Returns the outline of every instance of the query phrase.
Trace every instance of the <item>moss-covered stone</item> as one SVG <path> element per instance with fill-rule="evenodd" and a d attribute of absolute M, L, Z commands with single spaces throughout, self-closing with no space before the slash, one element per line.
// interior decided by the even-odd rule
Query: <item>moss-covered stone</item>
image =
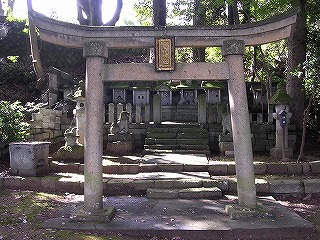
<path fill-rule="evenodd" d="M 277 86 L 277 90 L 274 96 L 270 99 L 270 103 L 273 104 L 289 104 L 293 99 L 287 94 L 286 89 L 286 83 L 284 82 L 279 82 Z"/>
<path fill-rule="evenodd" d="M 53 154 L 52 159 L 52 160 L 57 161 L 70 162 L 74 162 L 83 163 L 84 161 L 84 146 L 79 144 L 80 145 L 70 146 L 65 146 L 61 147 L 58 151 Z"/>

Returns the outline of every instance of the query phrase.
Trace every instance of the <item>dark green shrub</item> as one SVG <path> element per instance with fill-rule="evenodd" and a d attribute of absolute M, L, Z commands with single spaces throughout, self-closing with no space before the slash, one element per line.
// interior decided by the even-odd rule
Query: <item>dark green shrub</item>
<path fill-rule="evenodd" d="M 18 101 L 11 103 L 7 101 L 0 101 L 0 143 L 6 145 L 12 142 L 22 141 L 26 140 L 26 139 L 29 134 L 29 124 L 26 122 L 25 115 L 26 108 Z"/>

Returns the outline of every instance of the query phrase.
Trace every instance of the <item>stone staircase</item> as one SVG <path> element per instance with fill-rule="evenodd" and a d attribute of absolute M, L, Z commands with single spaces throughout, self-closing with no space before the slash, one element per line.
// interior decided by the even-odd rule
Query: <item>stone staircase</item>
<path fill-rule="evenodd" d="M 208 130 L 203 128 L 198 124 L 181 124 L 177 123 L 171 124 L 166 124 L 162 123 L 148 128 L 144 147 L 145 153 L 175 153 L 198 154 L 210 154 L 208 143 Z"/>

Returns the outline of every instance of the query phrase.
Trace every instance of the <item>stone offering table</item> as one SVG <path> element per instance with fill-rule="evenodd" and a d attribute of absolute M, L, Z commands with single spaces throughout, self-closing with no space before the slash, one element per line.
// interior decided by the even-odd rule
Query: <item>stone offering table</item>
<path fill-rule="evenodd" d="M 9 144 L 11 174 L 16 174 L 22 176 L 35 176 L 42 175 L 47 173 L 49 169 L 48 159 L 49 153 L 49 146 L 50 142 L 14 142 Z"/>

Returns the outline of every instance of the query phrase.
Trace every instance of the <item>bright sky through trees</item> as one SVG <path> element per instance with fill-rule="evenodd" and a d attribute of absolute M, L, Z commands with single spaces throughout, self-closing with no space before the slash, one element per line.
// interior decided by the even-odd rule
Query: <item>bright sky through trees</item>
<path fill-rule="evenodd" d="M 70 22 L 77 23 L 77 13 L 76 0 L 33 0 L 33 6 L 34 10 L 40 12 L 49 17 L 51 17 L 62 21 L 66 21 Z M 123 6 L 119 22 L 117 25 L 125 25 L 125 21 L 135 21 L 135 14 L 133 10 L 133 6 L 138 0 L 123 0 Z M 105 23 L 111 18 L 116 7 L 116 0 L 103 0 L 103 8 L 104 15 L 103 17 Z M 15 2 L 13 14 L 17 17 L 22 18 L 27 18 L 27 7 L 26 0 L 16 0 Z"/>

